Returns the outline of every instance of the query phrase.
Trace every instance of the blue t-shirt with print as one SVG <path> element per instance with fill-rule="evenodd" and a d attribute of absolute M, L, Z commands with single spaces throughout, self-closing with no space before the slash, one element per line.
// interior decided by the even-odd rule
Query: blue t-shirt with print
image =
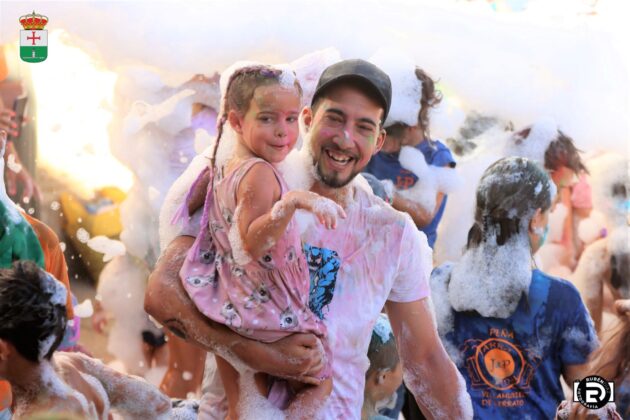
<path fill-rule="evenodd" d="M 365 169 L 366 172 L 370 173 L 380 180 L 388 179 L 392 181 L 398 190 L 404 190 L 412 187 L 416 182 L 418 178 L 411 172 L 403 168 L 398 161 L 398 153 L 392 153 L 378 152 L 370 161 Z M 448 147 L 439 141 L 424 141 L 415 147 L 422 152 L 425 158 L 427 164 L 440 167 L 447 166 L 454 167 L 455 161 Z M 426 226 L 419 229 L 426 234 L 429 245 L 432 249 L 437 238 L 437 227 L 443 215 L 446 204 L 447 198 L 445 195 L 442 203 L 431 222 Z"/>
<path fill-rule="evenodd" d="M 477 312 L 453 312 L 454 318 L 453 330 L 444 337 L 450 348 L 458 352 L 457 365 L 466 382 L 473 404 L 475 419 L 497 419 L 518 418 L 547 419 L 554 418 L 557 406 L 565 399 L 559 378 L 565 366 L 585 363 L 598 342 L 592 321 L 576 288 L 567 281 L 550 277 L 538 270 L 533 270 L 528 296 L 523 297 L 513 315 L 506 319 L 481 317 Z"/>

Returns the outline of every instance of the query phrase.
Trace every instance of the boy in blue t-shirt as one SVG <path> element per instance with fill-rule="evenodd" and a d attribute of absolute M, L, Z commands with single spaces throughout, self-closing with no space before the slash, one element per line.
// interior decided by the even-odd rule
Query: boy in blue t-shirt
<path fill-rule="evenodd" d="M 386 140 L 381 151 L 372 157 L 365 170 L 369 175 L 363 174 L 372 187 L 375 193 L 388 201 L 395 209 L 408 213 L 412 218 L 418 228 L 426 234 L 429 244 L 432 248 L 437 238 L 437 228 L 445 209 L 447 198 L 445 194 L 437 192 L 435 209 L 428 209 L 396 192 L 411 188 L 418 180 L 416 175 L 402 167 L 398 159 L 402 146 L 411 146 L 423 153 L 427 165 L 455 168 L 456 163 L 448 147 L 439 141 L 431 140 L 429 134 L 429 110 L 439 104 L 441 100 L 441 94 L 435 90 L 434 82 L 423 70 L 416 68 L 415 73 L 420 89 L 420 96 L 417 100 L 417 118 L 410 119 L 406 112 L 401 111 L 397 113 L 395 107 L 397 100 L 401 102 L 409 98 L 398 98 L 397 91 L 410 91 L 410 87 L 400 86 L 404 89 L 394 89 L 392 101 L 392 110 L 385 124 L 387 135 Z M 396 189 L 392 190 L 385 187 L 381 180 L 389 180 Z M 408 124 L 413 120 L 415 125 Z M 391 82 L 396 85 L 396 79 Z"/>

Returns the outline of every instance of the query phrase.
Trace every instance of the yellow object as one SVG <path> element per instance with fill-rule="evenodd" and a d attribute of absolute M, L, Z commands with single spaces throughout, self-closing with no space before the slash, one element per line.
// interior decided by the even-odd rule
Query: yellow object
<path fill-rule="evenodd" d="M 103 254 L 95 251 L 88 247 L 87 240 L 93 237 L 102 235 L 117 240 L 123 228 L 120 219 L 119 205 L 126 197 L 124 192 L 115 187 L 106 187 L 96 191 L 95 197 L 86 203 L 70 192 L 63 192 L 60 197 L 61 208 L 64 224 L 63 229 L 92 277 L 96 282 L 105 264 L 103 260 Z M 107 199 L 111 201 L 111 205 L 102 206 L 97 204 Z M 95 210 L 90 212 L 89 208 L 94 206 Z"/>

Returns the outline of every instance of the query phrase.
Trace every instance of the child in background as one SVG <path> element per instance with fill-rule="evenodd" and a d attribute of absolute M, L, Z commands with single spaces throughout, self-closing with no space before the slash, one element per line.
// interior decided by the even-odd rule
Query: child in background
<path fill-rule="evenodd" d="M 590 201 L 588 189 L 583 188 L 585 184 L 577 184 L 579 175 L 588 175 L 588 171 L 581 158 L 579 151 L 575 146 L 573 139 L 560 130 L 554 120 L 542 117 L 539 121 L 513 134 L 511 140 L 507 145 L 507 154 L 513 156 L 519 156 L 533 159 L 543 165 L 548 172 L 556 187 L 558 194 L 557 201 L 550 215 L 550 226 L 548 242 L 539 255 L 543 258 L 543 269 L 553 274 L 568 277 L 575 267 L 577 260 L 577 251 L 574 242 L 575 231 L 573 223 L 574 219 L 574 202 L 581 206 L 588 205 Z M 578 187 L 578 193 L 574 198 L 571 194 L 574 187 Z"/>
<path fill-rule="evenodd" d="M 578 184 L 578 176 L 585 176 L 588 171 L 581 159 L 579 151 L 575 146 L 572 139 L 559 129 L 555 140 L 551 142 L 545 151 L 544 166 L 548 171 L 558 190 L 559 203 L 562 203 L 567 210 L 562 231 L 562 236 L 560 243 L 564 248 L 566 253 L 565 258 L 565 263 L 569 268 L 574 269 L 578 256 L 574 241 L 575 232 L 574 225 L 574 209 L 573 190 Z"/>
<path fill-rule="evenodd" d="M 402 367 L 392 329 L 387 315 L 381 314 L 373 330 L 368 350 L 368 357 L 370 365 L 366 373 L 366 381 L 364 395 L 364 400 L 361 416 L 363 420 L 384 420 L 390 418 L 379 414 L 379 409 L 385 406 L 397 397 L 396 391 L 402 383 Z"/>
<path fill-rule="evenodd" d="M 335 228 L 337 217 L 346 217 L 343 209 L 332 201 L 307 191 L 287 191 L 287 186 L 275 166 L 283 161 L 297 141 L 301 94 L 301 89 L 292 72 L 259 65 L 239 68 L 231 74 L 222 99 L 222 114 L 218 126 L 218 135 L 209 167 L 199 176 L 199 180 L 210 178 L 200 232 L 180 272 L 183 285 L 199 310 L 213 321 L 221 323 L 246 337 L 270 343 L 300 331 L 318 335 L 327 349 L 325 325 L 308 309 L 309 273 L 293 214 L 298 209 L 312 212 L 329 228 Z M 289 390 L 296 394 L 290 404 L 280 402 L 281 408 L 287 409 L 288 418 L 312 418 L 332 389 L 330 353 L 322 376 L 325 380 L 318 386 L 310 386 L 291 381 Z M 217 365 L 228 396 L 230 418 L 238 418 L 237 405 L 239 399 L 238 372 L 222 358 L 217 357 Z M 235 147 L 234 155 L 221 166 L 215 160 L 226 122 L 233 131 Z M 255 377 L 256 385 L 261 394 L 275 401 L 275 396 L 269 395 L 273 384 L 265 374 L 257 373 Z M 185 204 L 190 210 L 195 190 L 194 183 Z"/>
<path fill-rule="evenodd" d="M 0 240 L 0 268 L 9 268 L 14 260 L 30 260 L 35 262 L 62 282 L 67 290 L 67 318 L 69 323 L 64 342 L 60 346 L 60 350 L 69 350 L 78 347 L 79 322 L 73 322 L 74 317 L 67 266 L 56 234 L 44 223 L 30 216 L 11 201 L 6 193 L 4 179 L 4 160 L 0 159 L 0 226 L 5 233 Z M 0 419 L 7 415 L 12 398 L 9 384 L 5 381 L 0 380 Z M 0 158 L 4 155 L 6 143 L 6 131 L 0 130 Z"/>
<path fill-rule="evenodd" d="M 29 261 L 16 261 L 11 269 L 0 269 L 0 378 L 8 380 L 14 392 L 13 416 L 17 419 L 42 412 L 68 414 L 90 419 L 107 418 L 111 408 L 130 418 L 154 419 L 170 417 L 170 401 L 154 387 L 141 380 L 119 374 L 101 363 L 80 353 L 55 352 L 63 337 L 66 324 L 66 303 L 67 291 L 61 283 Z"/>
<path fill-rule="evenodd" d="M 429 244 L 433 249 L 437 236 L 437 229 L 445 209 L 447 197 L 443 191 L 435 191 L 435 199 L 430 201 L 433 207 L 429 207 L 400 192 L 411 189 L 419 180 L 418 176 L 401 165 L 399 156 L 403 146 L 409 146 L 420 152 L 427 165 L 438 167 L 455 168 L 456 164 L 449 148 L 440 141 L 431 139 L 429 125 L 429 111 L 438 106 L 442 99 L 441 93 L 435 88 L 435 83 L 429 75 L 418 67 L 410 66 L 407 71 L 414 73 L 405 78 L 395 75 L 399 70 L 389 70 L 386 61 L 376 60 L 376 64 L 385 70 L 392 78 L 393 87 L 392 108 L 385 123 L 387 138 L 381 150 L 370 161 L 365 170 L 369 175 L 364 175 L 377 195 L 380 189 L 385 193 L 380 196 L 391 203 L 394 208 L 409 214 L 418 228 L 426 234 Z M 417 85 L 415 97 L 404 97 L 415 91 L 411 86 L 406 86 L 412 79 Z M 415 101 L 415 110 L 409 105 L 409 100 Z M 415 111 L 412 115 L 407 115 L 411 109 Z M 381 181 L 382 189 L 377 180 Z"/>

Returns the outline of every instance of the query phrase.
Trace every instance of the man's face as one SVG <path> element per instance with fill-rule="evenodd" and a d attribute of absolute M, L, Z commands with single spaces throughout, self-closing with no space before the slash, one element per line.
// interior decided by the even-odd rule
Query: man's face
<path fill-rule="evenodd" d="M 381 105 L 371 99 L 355 87 L 340 85 L 334 87 L 320 102 L 314 113 L 309 107 L 304 109 L 304 121 L 311 135 L 310 145 L 314 164 L 320 181 L 327 186 L 333 188 L 340 188 L 349 183 L 367 164 L 372 156 L 382 147 L 385 135 L 380 123 L 383 112 Z"/>

